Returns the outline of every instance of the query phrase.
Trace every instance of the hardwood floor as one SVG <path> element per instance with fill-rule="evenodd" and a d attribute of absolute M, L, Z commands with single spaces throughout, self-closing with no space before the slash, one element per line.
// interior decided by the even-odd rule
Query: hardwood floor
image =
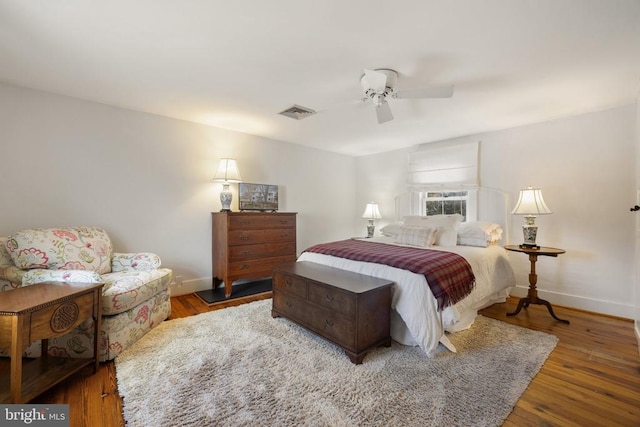
<path fill-rule="evenodd" d="M 570 325 L 560 323 L 551 318 L 543 306 L 532 306 L 523 310 L 515 317 L 507 317 L 506 313 L 513 310 L 518 300 L 510 298 L 507 303 L 494 305 L 482 311 L 482 315 L 532 329 L 543 331 L 557 336 L 560 341 L 541 370 L 533 380 L 506 421 L 503 426 L 640 426 L 640 359 L 631 321 L 559 307 L 553 307 L 558 317 L 570 320 Z M 97 375 L 82 372 L 35 398 L 34 403 L 66 403 L 70 405 L 70 427 L 125 426 L 121 415 L 122 399 L 118 396 L 114 362 L 102 363 Z M 269 294 L 209 307 L 192 294 L 172 298 L 172 319 L 183 317 L 269 297 Z M 8 359 L 0 362 L 0 371 L 8 371 Z"/>

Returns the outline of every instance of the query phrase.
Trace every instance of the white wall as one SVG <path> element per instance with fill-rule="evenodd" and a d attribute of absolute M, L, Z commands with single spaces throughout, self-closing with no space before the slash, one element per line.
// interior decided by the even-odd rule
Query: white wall
<path fill-rule="evenodd" d="M 298 252 L 312 244 L 352 236 L 357 208 L 355 204 L 355 160 L 350 157 L 253 136 L 16 87 L 0 84 L 0 180 L 2 187 L 0 202 L 0 235 L 7 235 L 23 228 L 74 225 L 92 225 L 104 227 L 111 236 L 116 251 L 151 251 L 160 254 L 164 266 L 172 268 L 176 276 L 181 276 L 184 286 L 173 290 L 174 295 L 211 287 L 211 212 L 220 210 L 219 193 L 222 185 L 211 181 L 221 157 L 236 157 L 243 179 L 247 182 L 276 184 L 280 186 L 280 211 L 298 212 Z M 237 185 L 231 185 L 235 195 L 233 209 L 237 210 Z"/>
<path fill-rule="evenodd" d="M 570 118 L 455 139 L 451 141 L 480 141 L 480 185 L 505 190 L 515 202 L 519 191 L 529 185 L 543 189 L 545 200 L 554 214 L 538 217 L 538 244 L 566 249 L 567 253 L 557 258 L 540 257 L 537 266 L 539 296 L 556 304 L 632 318 L 634 314 L 632 300 L 635 276 L 634 263 L 634 215 L 628 211 L 635 202 L 635 134 L 636 106 L 632 105 Z M 380 204 L 383 216 L 392 216 L 394 211 L 393 197 L 405 191 L 407 150 L 357 158 L 356 165 L 358 185 L 357 199 L 360 205 L 373 198 Z M 512 253 L 510 257 L 516 272 L 518 287 L 512 294 L 524 297 L 528 284 L 529 261 L 523 254 Z M 514 215 L 511 219 L 510 244 L 521 244 L 523 218 Z M 382 219 L 377 226 L 388 222 Z"/>

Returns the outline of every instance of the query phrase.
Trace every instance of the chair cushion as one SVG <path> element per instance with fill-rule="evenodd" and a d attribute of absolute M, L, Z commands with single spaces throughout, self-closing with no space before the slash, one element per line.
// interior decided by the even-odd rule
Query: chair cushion
<path fill-rule="evenodd" d="M 10 254 L 9 253 L 6 248 L 7 237 L 0 237 L 0 267 L 13 265 Z"/>
<path fill-rule="evenodd" d="M 21 286 L 23 277 L 27 270 L 22 270 L 12 265 L 9 266 L 0 266 L 0 280 L 4 280 L 13 283 L 12 288 L 15 288 Z"/>
<path fill-rule="evenodd" d="M 111 272 L 112 245 L 109 237 L 103 229 L 94 227 L 75 227 L 73 228 L 52 228 L 48 229 L 36 228 L 23 230 L 9 236 L 5 246 L 9 253 L 13 262 L 18 268 L 25 269 L 39 268 L 46 269 L 71 270 L 90 270 L 101 274 Z"/>
<path fill-rule="evenodd" d="M 101 275 L 102 280 L 106 284 L 103 288 L 103 304 L 102 311 L 103 315 L 112 315 L 126 311 L 136 306 L 142 302 L 169 288 L 172 278 L 172 270 L 163 268 L 147 271 L 126 271 L 114 272 Z"/>

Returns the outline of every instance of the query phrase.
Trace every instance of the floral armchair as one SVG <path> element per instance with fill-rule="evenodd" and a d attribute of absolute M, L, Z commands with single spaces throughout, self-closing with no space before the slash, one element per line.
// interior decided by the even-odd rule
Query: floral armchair
<path fill-rule="evenodd" d="M 172 278 L 172 270 L 161 267 L 161 260 L 157 255 L 150 253 L 114 253 L 109 235 L 102 229 L 94 227 L 73 227 L 75 228 L 28 229 L 20 231 L 8 237 L 0 237 L 0 292 L 45 281 L 62 282 L 105 283 L 102 294 L 102 318 L 99 342 L 99 359 L 103 361 L 112 359 L 119 353 L 169 316 L 171 310 L 169 288 Z M 93 320 L 89 319 L 69 334 L 49 341 L 49 354 L 58 356 L 79 357 L 92 357 Z M 40 342 L 35 342 L 26 349 L 25 355 L 29 357 L 40 356 Z M 0 354 L 6 355 L 6 349 L 0 349 Z"/>

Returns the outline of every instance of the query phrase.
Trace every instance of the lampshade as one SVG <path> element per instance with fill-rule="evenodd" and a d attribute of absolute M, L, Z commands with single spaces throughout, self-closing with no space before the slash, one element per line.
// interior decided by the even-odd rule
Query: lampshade
<path fill-rule="evenodd" d="M 372 202 L 368 203 L 362 215 L 363 218 L 372 219 L 380 219 L 382 218 L 377 204 Z"/>
<path fill-rule="evenodd" d="M 538 215 L 551 214 L 552 212 L 544 201 L 541 190 L 539 189 L 533 189 L 530 185 L 528 188 L 520 191 L 519 198 L 511 214 L 524 215 Z"/>
<path fill-rule="evenodd" d="M 235 159 L 224 158 L 220 160 L 218 169 L 213 179 L 214 181 L 223 182 L 242 182 L 237 163 Z"/>

